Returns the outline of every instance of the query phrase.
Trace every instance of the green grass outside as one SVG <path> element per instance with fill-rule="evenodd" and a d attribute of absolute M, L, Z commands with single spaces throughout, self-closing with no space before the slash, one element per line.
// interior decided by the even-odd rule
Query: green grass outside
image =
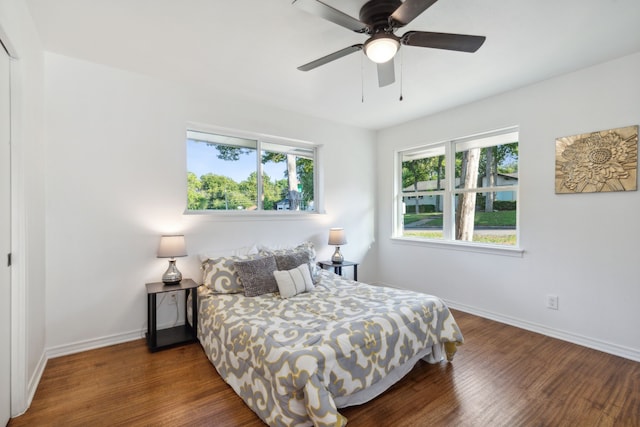
<path fill-rule="evenodd" d="M 432 218 L 435 220 L 439 219 L 441 224 L 442 218 L 442 213 L 422 213 L 420 214 L 405 214 L 404 217 L 404 223 L 405 225 L 422 220 L 423 219 Z"/>
<path fill-rule="evenodd" d="M 478 226 L 511 227 L 516 227 L 516 211 L 500 211 L 498 212 L 476 212 L 475 214 L 474 225 Z M 421 214 L 404 214 L 404 224 L 406 225 L 425 219 L 431 219 L 428 223 L 429 226 L 441 227 L 443 222 L 442 217 L 442 213 L 425 213 Z"/>
<path fill-rule="evenodd" d="M 475 215 L 474 225 L 481 227 L 504 227 L 515 228 L 516 224 L 516 211 L 501 211 L 499 212 L 476 212 Z M 473 239 L 474 242 L 491 244 L 516 246 L 516 234 L 514 229 L 513 234 L 501 235 L 483 234 L 475 233 Z M 406 225 L 425 219 L 430 219 L 427 226 L 441 228 L 443 223 L 442 217 L 442 213 L 424 213 L 422 214 L 405 214 L 404 219 Z M 438 230 L 409 230 L 404 230 L 404 236 L 431 239 L 442 239 L 442 231 Z"/>

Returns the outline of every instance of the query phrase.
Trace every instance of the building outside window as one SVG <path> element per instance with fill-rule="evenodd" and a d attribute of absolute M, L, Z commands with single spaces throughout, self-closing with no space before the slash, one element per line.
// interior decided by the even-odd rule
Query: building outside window
<path fill-rule="evenodd" d="M 518 163 L 518 131 L 514 127 L 489 133 L 402 150 L 397 153 L 397 199 L 394 237 L 419 240 L 469 242 L 480 244 L 517 246 L 518 228 L 518 190 L 519 184 Z"/>
<path fill-rule="evenodd" d="M 196 130 L 188 130 L 186 139 L 187 153 L 187 210 L 204 212 L 225 211 L 245 212 L 252 211 L 295 211 L 314 212 L 316 208 L 317 182 L 316 175 L 317 160 L 317 146 L 275 137 L 258 137 L 221 134 Z"/>

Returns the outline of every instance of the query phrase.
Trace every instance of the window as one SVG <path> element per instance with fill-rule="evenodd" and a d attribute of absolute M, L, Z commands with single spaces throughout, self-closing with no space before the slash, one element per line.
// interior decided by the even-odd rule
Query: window
<path fill-rule="evenodd" d="M 424 146 L 398 152 L 396 224 L 394 237 L 436 241 L 461 241 L 492 245 L 517 246 L 517 215 L 519 178 L 518 171 L 518 130 L 513 128 L 476 136 Z"/>
<path fill-rule="evenodd" d="M 266 138 L 224 135 L 188 129 L 186 142 L 187 146 L 187 211 L 316 211 L 315 197 L 317 193 L 316 164 L 317 146 L 273 137 Z"/>

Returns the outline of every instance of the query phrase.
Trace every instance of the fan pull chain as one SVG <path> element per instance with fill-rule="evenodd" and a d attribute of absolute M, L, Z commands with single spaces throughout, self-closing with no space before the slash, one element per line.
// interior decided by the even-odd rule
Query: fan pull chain
<path fill-rule="evenodd" d="M 399 101 L 403 101 L 403 65 L 404 61 L 403 59 L 404 57 L 402 49 L 400 52 L 400 92 Z"/>
<path fill-rule="evenodd" d="M 364 103 L 364 55 L 360 55 L 361 61 L 361 103 Z"/>

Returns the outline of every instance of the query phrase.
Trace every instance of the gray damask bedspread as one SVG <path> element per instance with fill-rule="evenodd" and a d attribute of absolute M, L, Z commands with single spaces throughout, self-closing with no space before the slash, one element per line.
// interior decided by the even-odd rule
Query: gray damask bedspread
<path fill-rule="evenodd" d="M 334 399 L 350 395 L 377 384 L 389 373 L 425 349 L 442 347 L 447 342 L 449 351 L 464 341 L 462 335 L 446 304 L 436 297 L 404 290 L 374 286 L 347 280 L 323 270 L 320 282 L 313 291 L 287 299 L 280 298 L 277 293 L 251 297 L 240 294 L 216 294 L 200 286 L 199 338 L 209 358 L 223 378 L 261 419 L 271 426 L 338 426 L 346 424 L 346 418 L 339 414 Z"/>

